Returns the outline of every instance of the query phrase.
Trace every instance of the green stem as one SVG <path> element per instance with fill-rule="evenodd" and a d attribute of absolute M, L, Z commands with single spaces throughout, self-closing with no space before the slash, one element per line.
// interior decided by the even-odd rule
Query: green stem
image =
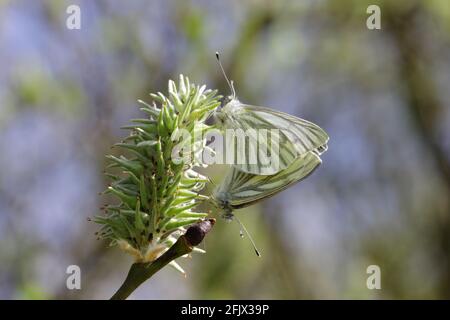
<path fill-rule="evenodd" d="M 175 244 L 170 247 L 166 252 L 153 262 L 147 263 L 134 263 L 131 267 L 129 272 L 123 284 L 111 298 L 111 300 L 124 300 L 137 288 L 144 282 L 154 275 L 154 274 L 172 261 L 192 251 L 194 246 L 198 245 L 203 239 L 205 235 L 209 232 L 215 221 L 214 219 L 206 219 L 190 227 L 185 234 L 179 237 Z"/>
<path fill-rule="evenodd" d="M 134 263 L 131 267 L 129 272 L 124 282 L 117 292 L 112 296 L 111 300 L 121 300 L 125 299 L 138 287 L 144 282 L 169 263 L 175 259 L 192 251 L 193 247 L 188 244 L 185 237 L 181 236 L 173 246 L 154 262 L 148 263 Z"/>

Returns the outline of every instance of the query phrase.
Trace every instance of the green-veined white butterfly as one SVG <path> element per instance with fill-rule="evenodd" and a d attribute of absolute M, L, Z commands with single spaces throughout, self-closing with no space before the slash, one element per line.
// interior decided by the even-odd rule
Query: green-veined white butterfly
<path fill-rule="evenodd" d="M 277 161 L 263 164 L 259 155 L 255 161 L 250 161 L 250 156 L 256 156 L 248 150 L 258 150 L 258 156 L 260 151 L 257 147 L 272 145 L 269 141 L 265 140 L 260 137 L 248 137 L 248 146 L 243 150 L 237 150 L 238 145 L 234 143 L 234 154 L 240 152 L 245 161 L 237 163 L 234 159 L 233 166 L 240 171 L 252 174 L 261 175 L 272 175 L 287 168 L 297 158 L 311 151 L 315 151 L 319 155 L 327 150 L 327 145 L 329 137 L 325 131 L 318 126 L 310 122 L 294 116 L 278 111 L 263 107 L 247 105 L 240 102 L 237 98 L 232 81 L 229 81 L 220 62 L 218 53 L 216 51 L 216 56 L 223 74 L 229 85 L 233 95 L 226 98 L 222 104 L 213 114 L 217 127 L 223 131 L 227 129 L 247 131 L 253 129 L 265 129 L 275 132 L 271 134 L 276 138 L 278 157 Z"/>
<path fill-rule="evenodd" d="M 250 174 L 240 171 L 235 168 L 231 168 L 219 186 L 214 189 L 212 196 L 214 201 L 224 212 L 223 218 L 228 219 L 233 217 L 232 211 L 235 209 L 243 208 L 274 195 L 282 191 L 309 176 L 322 162 L 319 156 L 315 152 L 311 151 L 299 157 L 287 168 L 273 175 L 266 176 Z"/>
<path fill-rule="evenodd" d="M 222 181 L 221 184 L 214 189 L 211 199 L 215 205 L 224 211 L 222 217 L 228 220 L 233 220 L 235 217 L 232 210 L 246 207 L 272 196 L 282 191 L 309 176 L 322 162 L 316 151 L 310 151 L 299 157 L 287 168 L 273 175 L 266 176 L 250 174 L 240 171 L 236 168 L 232 167 Z M 248 235 L 258 256 L 260 255 L 252 239 L 245 228 L 237 218 L 236 220 Z"/>

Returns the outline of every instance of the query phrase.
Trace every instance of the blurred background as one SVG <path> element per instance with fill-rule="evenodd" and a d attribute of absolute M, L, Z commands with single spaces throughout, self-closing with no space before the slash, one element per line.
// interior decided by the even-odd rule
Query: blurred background
<path fill-rule="evenodd" d="M 187 270 L 187 278 L 167 267 L 135 291 L 130 298 L 159 299 L 262 299 L 359 299 L 450 298 L 450 59 L 450 7 L 447 0 L 415 1 L 340 0 L 336 1 L 164 1 L 44 1 L 0 1 L 0 299 L 108 299 L 121 284 L 133 259 L 129 255 L 94 237 L 98 226 L 86 219 L 98 215 L 105 200 L 98 195 L 108 182 L 102 174 L 111 145 L 128 134 L 118 128 L 140 114 L 136 99 L 151 100 L 147 93 L 167 90 L 167 81 L 183 73 L 196 83 L 219 89 L 223 95 L 229 91 L 216 63 L 213 52 L 220 51 L 225 69 L 234 82 L 241 102 L 272 107 L 315 122 L 329 133 L 331 140 L 322 165 L 309 179 L 260 204 L 237 212 L 255 238 L 263 257 L 255 257 L 249 241 L 240 239 L 238 226 L 219 220 L 203 245 L 207 252 L 179 262 Z M 66 289 L 67 265 L 79 265 L 82 273 L 82 290 Z M 81 7 L 81 30 L 66 29 L 67 7 L 73 3 Z M 367 8 L 372 3 L 381 7 L 381 30 L 366 29 Z M 368 265 L 380 266 L 382 290 L 369 290 L 366 286 Z M 210 167 L 210 174 L 219 178 L 222 169 Z"/>

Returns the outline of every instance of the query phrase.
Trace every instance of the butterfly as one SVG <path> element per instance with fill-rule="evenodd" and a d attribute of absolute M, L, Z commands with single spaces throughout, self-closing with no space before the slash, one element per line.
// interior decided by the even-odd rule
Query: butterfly
<path fill-rule="evenodd" d="M 299 157 L 287 168 L 273 175 L 258 175 L 250 174 L 240 171 L 235 168 L 231 168 L 226 175 L 219 186 L 215 188 L 212 194 L 212 198 L 219 208 L 224 210 L 223 218 L 228 219 L 232 219 L 233 215 L 233 210 L 243 208 L 275 195 L 296 183 L 308 177 L 322 162 L 318 154 L 314 151 L 310 151 Z"/>
<path fill-rule="evenodd" d="M 328 134 L 316 124 L 289 114 L 263 107 L 244 104 L 237 99 L 235 90 L 232 81 L 229 81 L 220 62 L 218 53 L 216 51 L 216 57 L 225 78 L 233 94 L 223 101 L 222 106 L 214 111 L 215 126 L 222 131 L 228 130 L 249 132 L 253 130 L 266 130 L 271 135 L 249 135 L 245 138 L 249 141 L 243 146 L 236 143 L 234 137 L 226 141 L 228 153 L 234 147 L 232 159 L 226 159 L 237 169 L 242 172 L 258 175 L 272 175 L 287 168 L 299 157 L 313 151 L 319 155 L 326 151 L 329 138 Z M 266 156 L 269 150 L 270 156 Z"/>
<path fill-rule="evenodd" d="M 249 174 L 238 170 L 232 166 L 219 186 L 214 189 L 211 196 L 214 205 L 224 211 L 222 217 L 227 220 L 231 220 L 236 219 L 240 226 L 248 235 L 258 256 L 260 255 L 251 237 L 245 227 L 233 214 L 234 210 L 246 207 L 273 196 L 309 176 L 322 162 L 316 151 L 310 151 L 299 157 L 287 168 L 273 175 L 259 175 Z"/>

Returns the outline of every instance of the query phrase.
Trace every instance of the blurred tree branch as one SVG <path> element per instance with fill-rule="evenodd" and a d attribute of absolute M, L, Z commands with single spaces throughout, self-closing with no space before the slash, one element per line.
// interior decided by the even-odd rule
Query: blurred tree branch
<path fill-rule="evenodd" d="M 417 32 L 418 23 L 422 23 L 420 19 L 427 13 L 422 4 L 417 1 L 412 5 L 405 10 L 385 10 L 384 15 L 387 29 L 395 42 L 399 55 L 399 70 L 402 78 L 405 82 L 404 87 L 404 97 L 408 104 L 409 110 L 413 117 L 414 123 L 424 146 L 428 149 L 435 162 L 435 167 L 446 187 L 448 196 L 445 202 L 445 208 L 436 207 L 435 211 L 441 209 L 443 214 L 435 216 L 437 220 L 434 225 L 437 238 L 437 245 L 441 253 L 438 257 L 439 261 L 436 261 L 436 265 L 441 267 L 442 275 L 440 290 L 441 298 L 450 298 L 450 212 L 449 204 L 450 192 L 450 165 L 445 152 L 436 136 L 435 130 L 443 108 L 439 100 L 439 95 L 427 68 L 427 53 L 420 40 L 422 35 Z"/>

